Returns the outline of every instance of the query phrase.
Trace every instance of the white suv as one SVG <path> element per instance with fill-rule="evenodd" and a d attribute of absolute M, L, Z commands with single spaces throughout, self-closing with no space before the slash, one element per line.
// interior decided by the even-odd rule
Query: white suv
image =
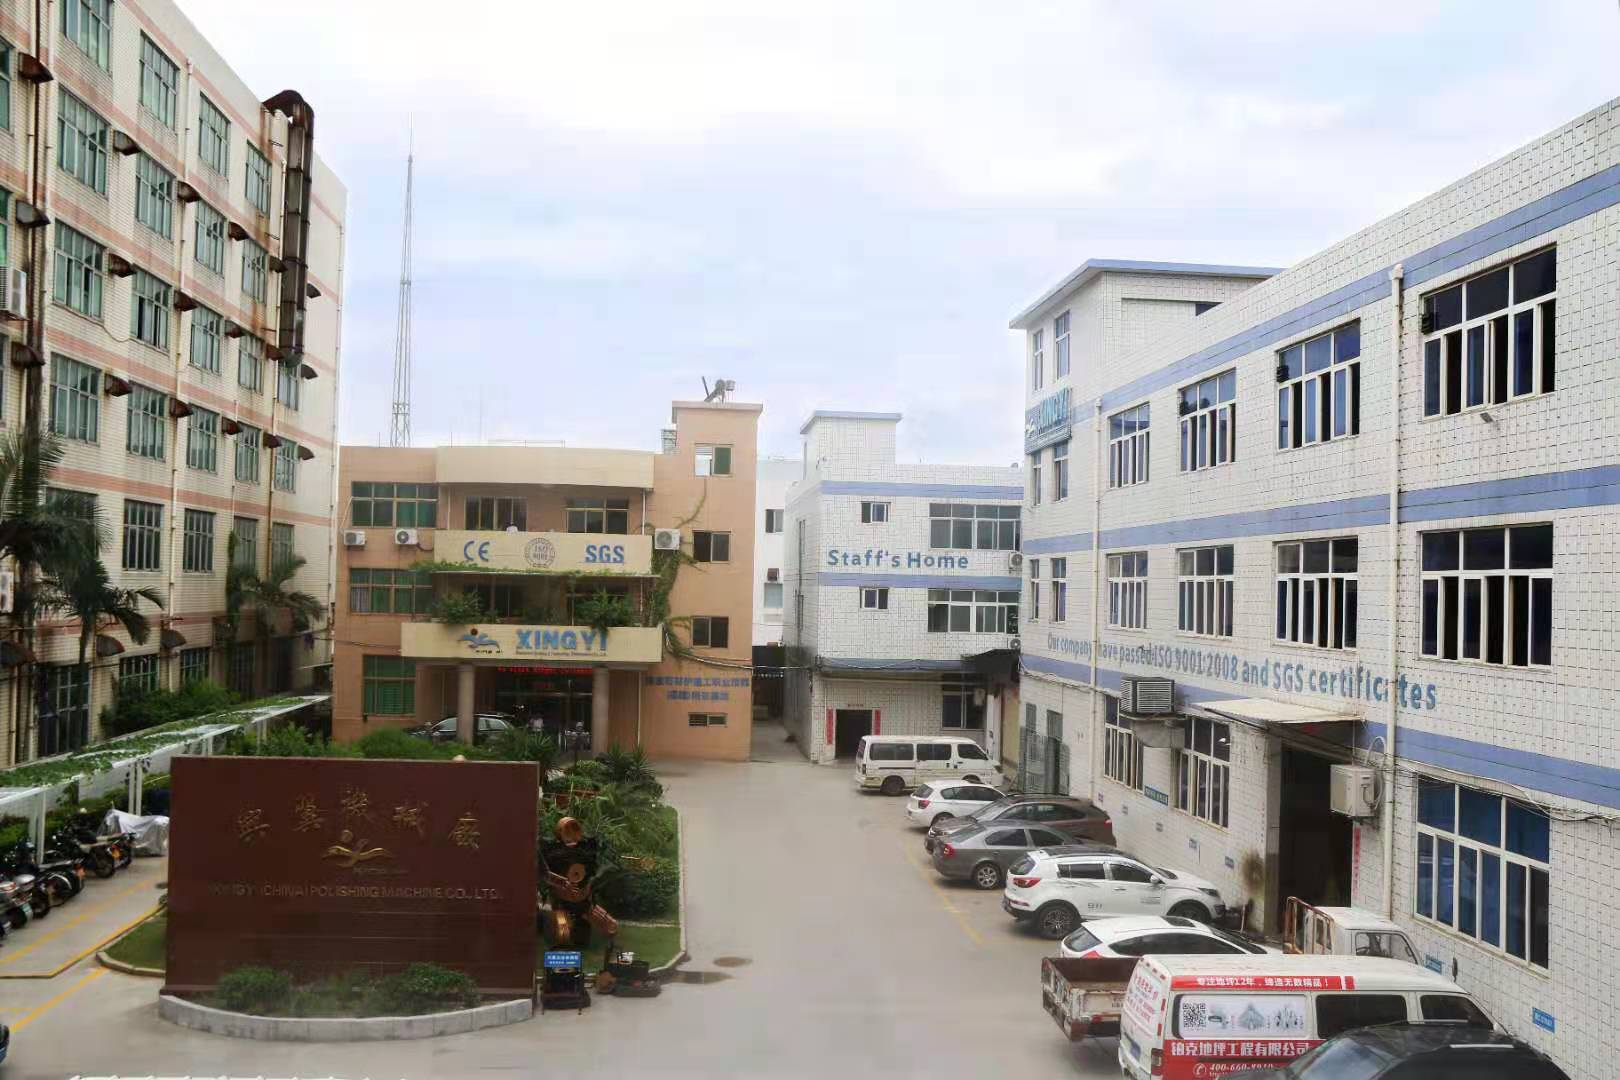
<path fill-rule="evenodd" d="M 1054 941 L 1071 933 L 1085 917 L 1123 915 L 1170 915 L 1208 922 L 1222 915 L 1226 909 L 1218 890 L 1208 882 L 1185 872 L 1154 868 L 1122 854 L 1068 854 L 1039 848 L 1012 865 L 1007 875 L 1003 903 L 1004 910 L 1019 921 L 1032 920 L 1039 934 Z"/>

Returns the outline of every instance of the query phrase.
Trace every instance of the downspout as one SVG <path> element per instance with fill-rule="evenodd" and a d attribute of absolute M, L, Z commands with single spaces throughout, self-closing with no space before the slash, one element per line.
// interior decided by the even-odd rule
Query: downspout
<path fill-rule="evenodd" d="M 1391 436 L 1389 441 L 1388 500 L 1388 526 L 1387 647 L 1389 670 L 1388 702 L 1383 763 L 1382 822 L 1382 907 L 1386 917 L 1393 916 L 1393 866 L 1394 862 L 1393 805 L 1398 716 L 1398 621 L 1394 615 L 1398 610 L 1401 558 L 1399 515 L 1401 374 L 1404 349 L 1404 266 L 1398 262 L 1390 271 L 1393 306 L 1390 391 Z"/>
<path fill-rule="evenodd" d="M 1100 525 L 1102 432 L 1102 402 L 1100 397 L 1094 400 L 1093 416 L 1093 465 L 1092 488 L 1093 492 L 1091 621 L 1089 669 L 1090 679 L 1090 725 L 1087 732 L 1089 779 L 1088 797 L 1094 797 L 1097 789 L 1097 747 L 1100 742 L 1099 735 L 1101 708 L 1097 659 L 1100 652 L 1100 605 L 1103 594 L 1101 579 Z"/>

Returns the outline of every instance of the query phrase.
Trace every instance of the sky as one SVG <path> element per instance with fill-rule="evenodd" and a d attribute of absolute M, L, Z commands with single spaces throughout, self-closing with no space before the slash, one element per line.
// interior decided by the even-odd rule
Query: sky
<path fill-rule="evenodd" d="M 514 438 L 656 450 L 670 400 L 702 397 L 702 377 L 735 379 L 737 400 L 762 402 L 761 453 L 796 457 L 801 423 L 816 407 L 901 412 L 901 460 L 1011 465 L 1021 453 L 1021 343 L 1007 319 L 1091 257 L 1288 266 L 1620 94 L 1620 7 L 1615 0 L 1283 2 L 856 2 L 459 0 L 455 4 L 370 0 L 179 0 L 181 6 L 259 96 L 294 87 L 317 109 L 317 151 L 349 188 L 339 433 L 343 443 L 385 442 L 389 425 L 406 150 L 415 145 L 413 426 L 416 445 Z"/>

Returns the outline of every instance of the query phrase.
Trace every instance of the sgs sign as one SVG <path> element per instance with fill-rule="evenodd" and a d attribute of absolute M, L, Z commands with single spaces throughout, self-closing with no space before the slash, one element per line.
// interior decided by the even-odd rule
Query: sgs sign
<path fill-rule="evenodd" d="M 620 544 L 587 544 L 585 548 L 584 562 L 588 564 L 624 564 L 626 560 L 624 546 Z"/>

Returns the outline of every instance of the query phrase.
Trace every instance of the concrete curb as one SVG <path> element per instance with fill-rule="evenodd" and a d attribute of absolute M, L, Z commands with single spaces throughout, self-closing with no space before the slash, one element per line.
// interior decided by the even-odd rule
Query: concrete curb
<path fill-rule="evenodd" d="M 532 999 L 520 999 L 449 1012 L 399 1017 L 351 1018 L 287 1018 L 254 1016 L 212 1008 L 169 995 L 159 995 L 158 1016 L 181 1027 L 229 1037 L 266 1041 L 309 1042 L 347 1042 L 416 1039 L 464 1033 L 526 1021 L 532 1017 L 534 1005 Z"/>
<path fill-rule="evenodd" d="M 135 976 L 163 978 L 167 972 L 163 969 L 140 967 L 117 960 L 109 956 L 107 950 L 99 950 L 96 954 L 97 961 L 104 967 L 117 972 Z"/>
<path fill-rule="evenodd" d="M 678 831 L 680 884 L 678 896 L 678 914 L 680 930 L 679 949 L 675 956 L 666 963 L 650 970 L 650 976 L 666 981 L 680 965 L 689 959 L 687 911 L 687 846 L 684 828 L 684 814 L 677 810 L 677 827 Z"/>

